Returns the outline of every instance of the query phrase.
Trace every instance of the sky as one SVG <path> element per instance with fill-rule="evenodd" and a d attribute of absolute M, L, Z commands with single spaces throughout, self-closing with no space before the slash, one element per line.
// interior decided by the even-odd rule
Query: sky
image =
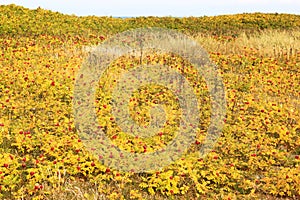
<path fill-rule="evenodd" d="M 210 16 L 226 14 L 247 13 L 259 12 L 268 13 L 281 13 L 300 14 L 300 0 L 205 0 L 207 1 L 201 0 L 22 0 L 0 0 L 0 5 L 13 4 L 20 5 L 32 9 L 39 7 L 50 10 L 60 12 L 66 14 L 74 14 L 78 16 L 86 16 L 90 15 L 103 16 L 123 17 L 152 16 L 170 16 L 177 17 L 200 16 Z"/>

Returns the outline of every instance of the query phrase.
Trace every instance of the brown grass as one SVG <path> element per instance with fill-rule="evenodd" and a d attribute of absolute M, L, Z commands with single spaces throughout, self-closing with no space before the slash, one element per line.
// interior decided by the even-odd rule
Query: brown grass
<path fill-rule="evenodd" d="M 199 35 L 195 38 L 207 51 L 212 52 L 221 52 L 224 54 L 237 54 L 242 53 L 244 47 L 251 48 L 257 50 L 258 55 L 262 56 L 279 57 L 285 55 L 289 56 L 287 57 L 298 55 L 300 58 L 300 30 L 289 31 L 268 30 L 250 35 L 246 35 L 245 33 L 241 33 L 238 37 L 232 40 L 224 41 L 217 40 L 216 38 L 207 36 Z"/>

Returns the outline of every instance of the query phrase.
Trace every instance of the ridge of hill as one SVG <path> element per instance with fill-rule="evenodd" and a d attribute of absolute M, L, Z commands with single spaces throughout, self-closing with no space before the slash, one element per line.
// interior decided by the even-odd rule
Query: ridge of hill
<path fill-rule="evenodd" d="M 268 29 L 288 30 L 293 29 L 299 29 L 300 25 L 300 15 L 288 14 L 281 14 L 275 13 L 271 14 L 255 13 L 249 13 L 229 15 L 222 15 L 209 17 L 205 16 L 201 17 L 186 17 L 182 18 L 168 17 L 145 17 L 125 18 L 101 17 L 93 16 L 79 17 L 75 15 L 68 15 L 40 8 L 34 9 L 30 9 L 12 4 L 0 6 L 0 36 L 33 36 L 43 34 L 59 36 L 74 36 L 87 37 L 90 35 L 109 35 L 124 31 L 132 28 L 151 27 L 158 27 L 176 29 L 192 35 L 202 33 L 207 34 L 218 35 L 238 36 L 243 31 L 247 33 L 251 33 Z"/>

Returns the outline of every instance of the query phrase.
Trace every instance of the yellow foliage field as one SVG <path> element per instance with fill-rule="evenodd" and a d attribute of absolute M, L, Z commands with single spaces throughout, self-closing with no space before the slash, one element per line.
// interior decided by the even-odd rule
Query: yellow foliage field
<path fill-rule="evenodd" d="M 278 199 L 300 199 L 300 24 L 300 16 L 277 14 L 244 14 L 212 17 L 188 18 L 159 18 L 153 17 L 121 19 L 106 17 L 82 17 L 70 16 L 41 9 L 31 10 L 13 5 L 0 7 L 0 199 Z M 194 68 L 180 58 L 171 55 L 155 53 L 139 57 L 121 57 L 112 63 L 103 80 L 99 80 L 95 108 L 100 126 L 113 143 L 128 152 L 144 153 L 156 151 L 170 142 L 176 133 L 181 112 L 176 98 L 166 89 L 156 86 L 142 89 L 133 94 L 128 106 L 133 120 L 142 125 L 148 124 L 150 116 L 147 109 L 158 102 L 165 102 L 165 108 L 169 122 L 163 130 L 146 139 L 131 136 L 121 131 L 115 122 L 110 101 L 112 87 L 120 70 L 128 70 L 142 63 L 152 64 L 163 63 L 175 69 L 190 81 L 201 106 L 201 123 L 196 127 L 197 137 L 195 141 L 181 158 L 170 165 L 159 171 L 135 173 L 131 172 L 121 172 L 101 164 L 84 146 L 78 134 L 79 129 L 75 125 L 72 105 L 75 79 L 89 50 L 105 41 L 116 33 L 135 28 L 153 26 L 174 29 L 187 34 L 201 45 L 209 53 L 210 59 L 218 66 L 218 74 L 222 77 L 226 92 L 227 107 L 225 124 L 221 134 L 212 151 L 202 158 L 198 158 L 196 153 L 202 146 L 210 121 L 210 97 L 205 83 L 201 78 L 193 75 Z"/>

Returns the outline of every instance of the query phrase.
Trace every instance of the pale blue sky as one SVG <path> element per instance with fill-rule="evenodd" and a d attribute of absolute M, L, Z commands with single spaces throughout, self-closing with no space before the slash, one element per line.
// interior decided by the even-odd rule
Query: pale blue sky
<path fill-rule="evenodd" d="M 13 3 L 17 5 L 21 5 L 25 7 L 33 9 L 39 7 L 68 14 L 74 14 L 80 16 L 92 15 L 101 16 L 175 16 L 179 17 L 188 16 L 201 16 L 206 15 L 208 16 L 226 14 L 261 12 L 268 13 L 283 13 L 300 14 L 300 0 L 205 0 L 146 0 L 71 0 L 0 0 L 0 4 L 9 4 Z"/>

